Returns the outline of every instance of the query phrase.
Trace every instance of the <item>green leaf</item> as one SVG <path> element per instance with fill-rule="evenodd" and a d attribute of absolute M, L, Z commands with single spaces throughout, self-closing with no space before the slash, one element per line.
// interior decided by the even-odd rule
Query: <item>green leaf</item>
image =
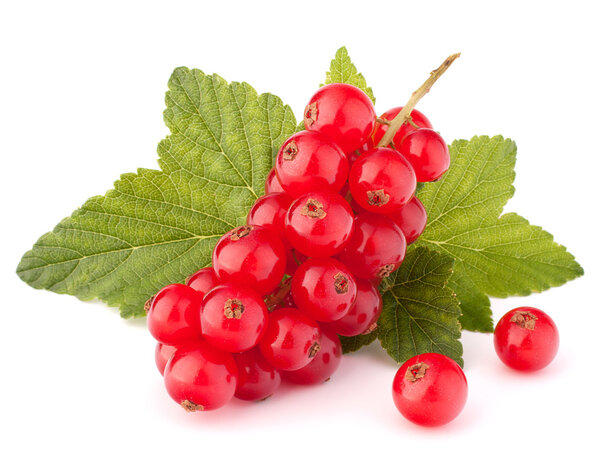
<path fill-rule="evenodd" d="M 478 290 L 469 277 L 464 276 L 463 272 L 455 270 L 453 275 L 450 280 L 448 286 L 457 294 L 462 314 L 460 318 L 461 325 L 463 329 L 471 331 L 486 332 L 493 332 L 494 328 L 491 306 L 489 297 Z"/>
<path fill-rule="evenodd" d="M 341 336 L 340 337 L 343 353 L 345 354 L 357 351 L 362 347 L 370 344 L 377 339 L 378 334 L 378 330 L 376 329 L 371 332 L 367 334 L 363 334 L 356 336 L 349 337 Z"/>
<path fill-rule="evenodd" d="M 196 270 L 209 264 L 213 247 L 221 235 L 244 222 L 249 207 L 263 193 L 265 177 L 271 167 L 272 155 L 294 130 L 296 121 L 290 108 L 272 94 L 259 95 L 246 83 L 228 83 L 217 75 L 209 76 L 198 70 L 177 68 L 171 77 L 166 98 L 165 122 L 172 133 L 158 145 L 160 171 L 140 168 L 137 173 L 124 174 L 104 196 L 92 197 L 69 217 L 60 222 L 53 231 L 42 236 L 23 257 L 17 269 L 18 275 L 32 287 L 75 295 L 83 300 L 98 298 L 113 306 L 119 306 L 123 317 L 142 316 L 144 301 L 166 284 L 180 282 Z"/>
<path fill-rule="evenodd" d="M 422 247 L 409 249 L 402 266 L 390 278 L 390 282 L 383 293 L 383 310 L 378 323 L 378 336 L 381 344 L 395 361 L 401 363 L 418 354 L 430 352 L 445 354 L 462 365 L 462 345 L 459 340 L 461 335 L 459 319 L 461 312 L 457 298 L 448 286 L 448 282 L 452 274 L 454 259 L 439 252 Z"/>
<path fill-rule="evenodd" d="M 425 231 L 416 244 L 440 251 L 456 259 L 455 273 L 451 284 L 464 308 L 462 322 L 466 329 L 478 331 L 492 331 L 491 312 L 487 296 L 504 297 L 515 295 L 526 295 L 560 285 L 583 274 L 583 270 L 565 248 L 553 242 L 553 236 L 514 213 L 501 216 L 504 205 L 513 194 L 514 166 L 516 159 L 516 147 L 513 141 L 498 136 L 491 138 L 482 135 L 468 141 L 462 140 L 456 141 L 450 146 L 451 168 L 439 182 L 426 184 L 418 194 L 428 213 L 428 223 Z"/>
<path fill-rule="evenodd" d="M 352 62 L 345 47 L 341 47 L 336 53 L 335 58 L 331 61 L 329 73 L 327 71 L 325 84 L 338 83 L 346 83 L 358 87 L 369 96 L 375 104 L 375 98 L 372 89 L 368 87 L 365 79 L 361 72 L 360 74 L 356 67 Z"/>

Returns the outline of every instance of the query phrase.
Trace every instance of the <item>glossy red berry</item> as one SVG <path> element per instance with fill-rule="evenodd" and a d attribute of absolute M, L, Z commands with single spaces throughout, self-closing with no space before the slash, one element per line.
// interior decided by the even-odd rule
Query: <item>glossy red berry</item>
<path fill-rule="evenodd" d="M 147 326 L 150 333 L 157 341 L 169 345 L 179 345 L 191 340 L 199 338 L 201 334 L 201 327 L 199 317 L 199 312 L 202 300 L 202 295 L 190 287 L 182 284 L 171 284 L 160 290 L 147 304 Z"/>
<path fill-rule="evenodd" d="M 407 135 L 420 128 L 433 128 L 431 123 L 424 114 L 415 109 L 413 109 L 410 115 L 411 120 L 403 124 L 393 137 L 393 143 L 395 148 L 398 149 L 402 141 Z M 388 128 L 388 125 L 377 123 L 373 135 L 373 142 L 375 147 L 380 142 Z M 403 108 L 401 107 L 396 107 L 387 111 L 380 116 L 382 119 L 390 121 L 394 119 Z"/>
<path fill-rule="evenodd" d="M 220 283 L 212 267 L 207 267 L 202 269 L 201 269 L 195 273 L 186 280 L 186 284 L 192 288 L 200 293 L 202 297 L 210 290 L 214 287 Z"/>
<path fill-rule="evenodd" d="M 494 343 L 497 354 L 506 365 L 514 369 L 522 371 L 535 371 L 544 368 L 554 359 L 559 347 L 559 337 L 558 330 L 553 320 L 545 313 L 537 308 L 529 307 L 520 307 L 507 312 L 500 320 L 496 326 L 494 333 Z"/>
<path fill-rule="evenodd" d="M 301 196 L 292 203 L 286 217 L 286 237 L 289 243 L 302 254 L 315 257 L 322 256 L 332 256 L 341 250 L 352 234 L 353 222 L 353 213 L 348 204 L 340 195 L 326 192 L 312 192 Z"/>
<path fill-rule="evenodd" d="M 427 221 L 427 214 L 423 205 L 417 197 L 413 197 L 408 203 L 403 206 L 397 211 L 389 215 L 389 216 L 400 228 L 405 236 L 407 245 L 413 242 L 422 234 L 425 229 Z"/>
<path fill-rule="evenodd" d="M 213 267 L 217 276 L 221 282 L 231 282 L 254 289 L 260 294 L 265 295 L 272 291 L 279 283 L 285 271 L 286 265 L 286 251 L 280 237 L 271 231 L 260 226 L 246 225 L 234 229 L 223 236 L 215 246 L 212 257 Z"/>
<path fill-rule="evenodd" d="M 466 377 L 458 364 L 451 359 L 443 355 L 435 353 L 426 353 L 414 357 L 405 362 L 398 370 L 393 382 L 392 396 L 397 409 L 409 420 L 419 425 L 426 426 L 438 426 L 446 424 L 456 418 L 462 410 L 466 402 L 468 390 Z"/>
<path fill-rule="evenodd" d="M 381 296 L 377 288 L 369 280 L 356 279 L 357 289 L 356 301 L 347 314 L 335 321 L 327 324 L 327 329 L 343 336 L 355 336 L 371 332 L 376 327 L 376 323 L 381 313 L 383 305 Z"/>
<path fill-rule="evenodd" d="M 399 267 L 404 259 L 406 248 L 406 241 L 399 227 L 389 218 L 382 215 L 370 213 L 362 213 L 356 216 L 353 235 L 342 252 L 337 256 L 357 278 L 377 281 L 388 276 Z"/>
<path fill-rule="evenodd" d="M 304 111 L 304 121 L 306 129 L 321 132 L 335 141 L 346 154 L 359 148 L 367 141 L 374 129 L 376 116 L 373 105 L 369 97 L 358 88 L 347 84 L 335 83 L 322 86 L 312 97 Z"/>
<path fill-rule="evenodd" d="M 346 181 L 349 169 L 348 159 L 336 143 L 326 136 L 320 133 L 312 131 L 300 131 L 284 142 L 277 156 L 275 165 L 277 177 L 285 192 L 292 197 L 297 197 L 307 192 L 316 191 L 325 191 L 338 192 Z"/>
<path fill-rule="evenodd" d="M 167 362 L 177 349 L 176 347 L 167 345 L 162 343 L 158 342 L 155 348 L 155 362 L 158 369 L 161 375 L 163 375 Z"/>
<path fill-rule="evenodd" d="M 321 332 L 316 322 L 298 309 L 290 308 L 281 308 L 271 312 L 269 316 L 269 323 L 265 334 L 259 345 L 261 353 L 272 366 L 280 370 L 296 370 L 305 366 L 318 354 L 320 347 Z"/>
<path fill-rule="evenodd" d="M 275 168 L 272 168 L 268 174 L 265 183 L 265 194 L 283 192 L 283 189 L 279 182 L 276 175 Z"/>
<path fill-rule="evenodd" d="M 314 319 L 320 322 L 329 322 L 339 319 L 348 313 L 355 301 L 357 292 L 356 281 L 346 266 L 338 260 L 331 258 L 310 258 L 298 268 L 292 280 L 291 291 L 294 302 L 298 308 Z"/>
<path fill-rule="evenodd" d="M 242 285 L 230 284 L 225 284 L 213 288 L 204 298 L 200 314 L 202 327 L 202 335 L 207 342 L 218 349 L 233 353 L 245 351 L 255 346 L 262 337 L 266 329 L 268 312 L 263 298 L 255 291 Z"/>
<path fill-rule="evenodd" d="M 328 380 L 338 368 L 341 362 L 342 350 L 339 337 L 333 332 L 323 328 L 321 335 L 321 348 L 318 353 L 309 364 L 302 368 L 294 371 L 288 371 L 282 372 L 283 377 L 292 383 L 305 385 L 322 383 Z"/>
<path fill-rule="evenodd" d="M 218 408 L 226 404 L 234 396 L 238 371 L 233 357 L 229 354 L 216 349 L 202 340 L 191 345 L 178 349 L 169 360 L 165 369 L 164 378 L 166 389 L 170 396 L 188 412 L 196 411 L 211 410 Z"/>
<path fill-rule="evenodd" d="M 260 226 L 277 233 L 283 240 L 285 224 L 285 217 L 293 199 L 285 193 L 276 193 L 268 194 L 258 199 L 250 210 L 247 217 L 247 225 Z"/>
<path fill-rule="evenodd" d="M 444 140 L 438 133 L 431 129 L 426 128 L 422 128 L 406 136 L 397 150 L 412 164 L 418 182 L 428 182 L 437 180 L 447 171 L 450 165 L 450 156 L 448 148 Z"/>
<path fill-rule="evenodd" d="M 349 178 L 349 184 L 353 199 L 362 207 L 369 211 L 385 214 L 392 213 L 408 202 L 415 193 L 416 185 L 415 172 L 407 159 L 398 152 L 389 148 L 375 148 L 362 154 L 351 167 Z"/>
<path fill-rule="evenodd" d="M 248 401 L 255 401 L 262 400 L 272 395 L 279 386 L 281 382 L 281 376 L 278 370 L 271 366 L 264 358 L 257 347 L 256 347 L 245 352 L 233 355 L 238 368 L 238 374 L 237 385 L 234 396 L 240 399 Z"/>

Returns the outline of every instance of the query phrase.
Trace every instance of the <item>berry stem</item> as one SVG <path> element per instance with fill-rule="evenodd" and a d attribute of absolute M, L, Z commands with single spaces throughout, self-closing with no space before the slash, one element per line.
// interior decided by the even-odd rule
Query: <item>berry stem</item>
<path fill-rule="evenodd" d="M 456 53 L 451 55 L 436 69 L 432 71 L 428 79 L 415 91 L 413 93 L 406 104 L 389 125 L 388 128 L 378 144 L 377 147 L 386 147 L 391 143 L 394 136 L 400 128 L 409 118 L 412 111 L 416 105 L 429 91 L 433 85 L 460 55 L 460 53 Z"/>
<path fill-rule="evenodd" d="M 273 309 L 276 306 L 282 303 L 284 299 L 291 289 L 291 278 L 282 282 L 280 286 L 276 292 L 270 295 L 265 298 L 265 303 L 269 311 Z"/>

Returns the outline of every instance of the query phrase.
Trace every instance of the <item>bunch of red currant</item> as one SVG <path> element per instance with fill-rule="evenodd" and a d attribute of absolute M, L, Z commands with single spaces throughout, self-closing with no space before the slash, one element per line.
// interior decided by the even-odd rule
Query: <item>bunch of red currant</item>
<path fill-rule="evenodd" d="M 200 270 L 188 279 L 186 285 L 176 284 L 166 286 L 147 303 L 148 327 L 157 342 L 156 361 L 170 396 L 188 411 L 209 410 L 223 406 L 233 397 L 253 401 L 269 397 L 284 379 L 301 384 L 321 383 L 329 378 L 339 366 L 341 355 L 340 336 L 355 336 L 372 332 L 383 307 L 377 285 L 398 268 L 404 259 L 406 247 L 423 232 L 427 218 L 422 203 L 414 196 L 417 182 L 437 181 L 448 169 L 450 162 L 448 147 L 424 115 L 415 110 L 395 134 L 390 147 L 376 147 L 402 107 L 390 110 L 377 119 L 371 99 L 359 89 L 345 84 L 329 84 L 315 92 L 304 112 L 305 131 L 297 132 L 284 142 L 266 182 L 266 195 L 258 199 L 247 216 L 247 224 L 229 231 L 219 240 L 212 253 L 212 266 Z M 466 399 L 466 380 L 459 366 L 444 355 L 424 354 L 407 361 L 394 382 L 395 401 L 401 412 L 416 422 L 431 425 L 445 423 L 460 412 Z M 445 405 L 426 398 L 437 390 L 444 393 Z M 409 403 L 418 397 L 417 406 Z"/>
<path fill-rule="evenodd" d="M 450 163 L 448 147 L 424 115 L 415 110 L 393 138 L 393 148 L 376 146 L 392 120 L 402 108 L 394 108 L 377 119 L 372 102 L 361 89 L 345 84 L 330 84 L 319 89 L 310 100 L 304 115 L 305 130 L 292 135 L 281 147 L 274 167 L 266 181 L 266 195 L 258 199 L 248 214 L 246 225 L 233 229 L 222 237 L 214 248 L 211 267 L 202 269 L 189 278 L 186 285 L 174 284 L 165 287 L 147 303 L 148 329 L 157 340 L 156 361 L 171 397 L 189 411 L 216 409 L 235 397 L 246 400 L 263 400 L 275 391 L 282 377 L 296 383 L 311 384 L 326 381 L 339 365 L 341 354 L 339 335 L 354 336 L 372 331 L 381 312 L 382 301 L 376 285 L 399 267 L 404 258 L 406 247 L 422 233 L 426 223 L 426 212 L 414 194 L 418 182 L 434 181 L 444 174 Z"/>

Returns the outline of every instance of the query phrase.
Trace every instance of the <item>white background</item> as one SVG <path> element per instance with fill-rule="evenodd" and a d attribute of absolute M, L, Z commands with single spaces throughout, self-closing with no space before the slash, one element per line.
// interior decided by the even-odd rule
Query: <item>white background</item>
<path fill-rule="evenodd" d="M 0 344 L 0 447 L 7 449 L 34 448 L 345 448 L 500 448 L 539 448 L 544 444 L 597 446 L 598 389 L 598 232 L 597 228 L 599 147 L 599 41 L 597 2 L 510 2 L 496 2 L 334 2 L 109 2 L 3 2 L 0 11 L 0 97 L 2 222 Z M 19 259 L 35 240 L 92 195 L 103 194 L 120 174 L 141 167 L 157 168 L 155 148 L 168 131 L 161 121 L 167 80 L 173 68 L 182 65 L 220 74 L 228 80 L 247 81 L 260 92 L 271 91 L 291 105 L 297 116 L 324 76 L 335 51 L 344 44 L 376 93 L 378 113 L 405 102 L 410 94 L 448 54 L 461 50 L 462 56 L 418 106 L 448 141 L 480 134 L 502 134 L 518 143 L 516 194 L 506 207 L 553 233 L 557 241 L 567 246 L 586 270 L 586 276 L 564 286 L 528 298 L 492 299 L 495 321 L 510 308 L 529 304 L 546 310 L 557 322 L 562 338 L 559 356 L 549 368 L 529 376 L 504 368 L 494 353 L 491 335 L 463 333 L 465 368 L 470 390 L 467 406 L 457 420 L 440 429 L 423 429 L 409 423 L 394 409 L 390 393 L 395 364 L 376 346 L 344 358 L 340 369 L 330 382 L 314 388 L 284 388 L 267 401 L 254 405 L 236 401 L 213 413 L 187 414 L 167 397 L 153 359 L 154 344 L 141 321 L 125 321 L 104 305 L 28 288 L 14 273 Z"/>

